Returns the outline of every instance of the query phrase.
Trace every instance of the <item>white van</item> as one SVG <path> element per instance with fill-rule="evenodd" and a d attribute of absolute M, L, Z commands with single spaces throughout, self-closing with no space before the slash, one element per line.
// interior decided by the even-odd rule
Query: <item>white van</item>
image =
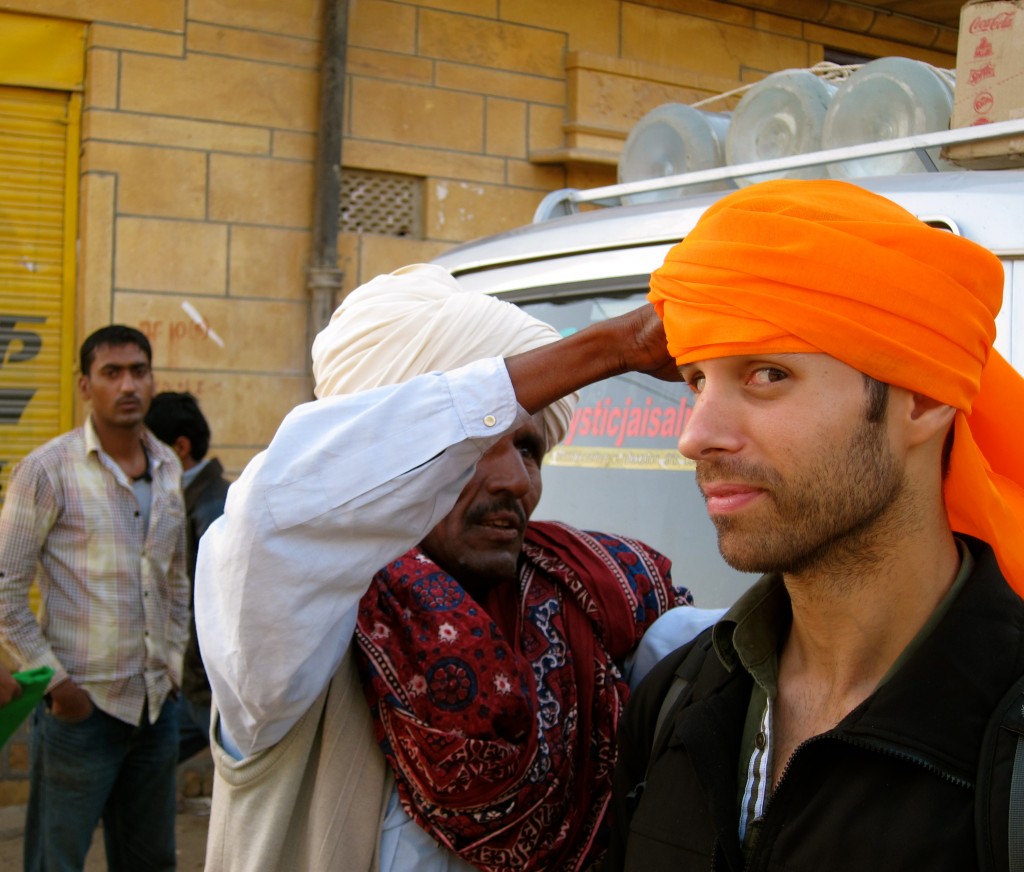
<path fill-rule="evenodd" d="M 798 156 L 586 191 L 565 190 L 553 193 L 540 205 L 532 225 L 457 247 L 436 259 L 466 286 L 516 303 L 566 334 L 644 303 L 650 273 L 661 264 L 667 251 L 689 232 L 705 209 L 728 191 L 686 195 L 686 186 L 713 183 L 732 188 L 747 176 L 779 173 L 795 166 L 828 164 L 868 155 L 935 147 L 1009 132 L 1024 136 L 1024 123 L 1016 121 Z M 698 606 L 728 606 L 753 578 L 728 568 L 718 553 L 715 534 L 694 480 L 692 465 L 678 454 L 677 443 L 690 403 L 687 389 L 643 376 L 629 374 L 585 390 L 566 439 L 546 457 L 543 496 L 534 517 L 559 519 L 583 527 L 640 537 L 673 559 L 675 581 L 692 589 Z M 1024 373 L 1024 170 L 964 171 L 863 178 L 857 184 L 892 199 L 929 224 L 974 240 L 998 254 L 1005 268 L 1004 304 L 998 319 L 996 348 Z M 638 194 L 672 190 L 679 195 L 637 205 L 621 205 Z"/>

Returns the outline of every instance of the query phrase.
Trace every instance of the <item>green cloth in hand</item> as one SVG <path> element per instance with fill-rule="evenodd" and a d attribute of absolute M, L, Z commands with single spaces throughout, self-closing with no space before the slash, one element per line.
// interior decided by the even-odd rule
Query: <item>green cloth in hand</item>
<path fill-rule="evenodd" d="M 22 691 L 21 695 L 0 708 L 0 747 L 4 744 L 31 712 L 42 698 L 53 675 L 53 669 L 48 665 L 12 674 L 13 678 L 21 685 Z"/>

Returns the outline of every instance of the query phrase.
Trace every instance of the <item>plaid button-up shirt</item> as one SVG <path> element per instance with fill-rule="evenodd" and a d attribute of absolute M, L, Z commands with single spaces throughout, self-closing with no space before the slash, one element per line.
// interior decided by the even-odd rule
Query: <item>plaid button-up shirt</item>
<path fill-rule="evenodd" d="M 170 691 L 180 685 L 182 660 L 189 629 L 190 588 L 186 570 L 184 505 L 180 489 L 181 468 L 173 452 L 146 430 L 143 439 L 150 463 L 152 500 L 148 526 L 127 474 L 102 450 L 90 417 L 85 425 L 53 440 L 28 455 L 13 469 L 0 518 L 0 641 L 25 669 L 49 664 L 55 671 L 51 687 L 69 677 L 87 691 L 97 708 L 127 723 L 140 724 L 148 702 L 148 720 L 153 723 Z M 29 587 L 37 577 L 43 606 L 37 621 L 29 606 Z"/>

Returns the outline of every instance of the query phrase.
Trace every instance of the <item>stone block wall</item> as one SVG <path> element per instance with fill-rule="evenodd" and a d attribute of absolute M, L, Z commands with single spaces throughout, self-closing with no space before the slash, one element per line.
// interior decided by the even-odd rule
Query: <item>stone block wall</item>
<path fill-rule="evenodd" d="M 132 3 L 56 0 L 0 3 L 5 11 L 84 20 L 88 25 L 82 120 L 76 344 L 93 329 L 114 320 L 137 325 L 152 339 L 158 389 L 190 390 L 198 396 L 214 431 L 212 452 L 235 474 L 270 437 L 286 410 L 309 397 L 305 271 L 309 248 L 323 0 L 188 0 L 140 0 Z"/>

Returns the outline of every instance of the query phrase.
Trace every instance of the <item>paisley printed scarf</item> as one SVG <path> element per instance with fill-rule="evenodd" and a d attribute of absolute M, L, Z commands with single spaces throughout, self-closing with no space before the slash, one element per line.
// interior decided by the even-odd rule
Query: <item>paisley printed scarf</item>
<path fill-rule="evenodd" d="M 669 560 L 643 543 L 548 522 L 528 524 L 519 570 L 514 637 L 506 637 L 482 606 L 417 548 L 380 570 L 361 603 L 356 634 L 359 668 L 381 747 L 395 775 L 400 799 L 407 813 L 440 843 L 482 870 L 581 870 L 596 858 L 616 759 L 614 738 L 628 690 L 618 665 L 637 644 L 646 628 L 668 608 L 693 602 L 687 591 L 671 587 Z"/>

